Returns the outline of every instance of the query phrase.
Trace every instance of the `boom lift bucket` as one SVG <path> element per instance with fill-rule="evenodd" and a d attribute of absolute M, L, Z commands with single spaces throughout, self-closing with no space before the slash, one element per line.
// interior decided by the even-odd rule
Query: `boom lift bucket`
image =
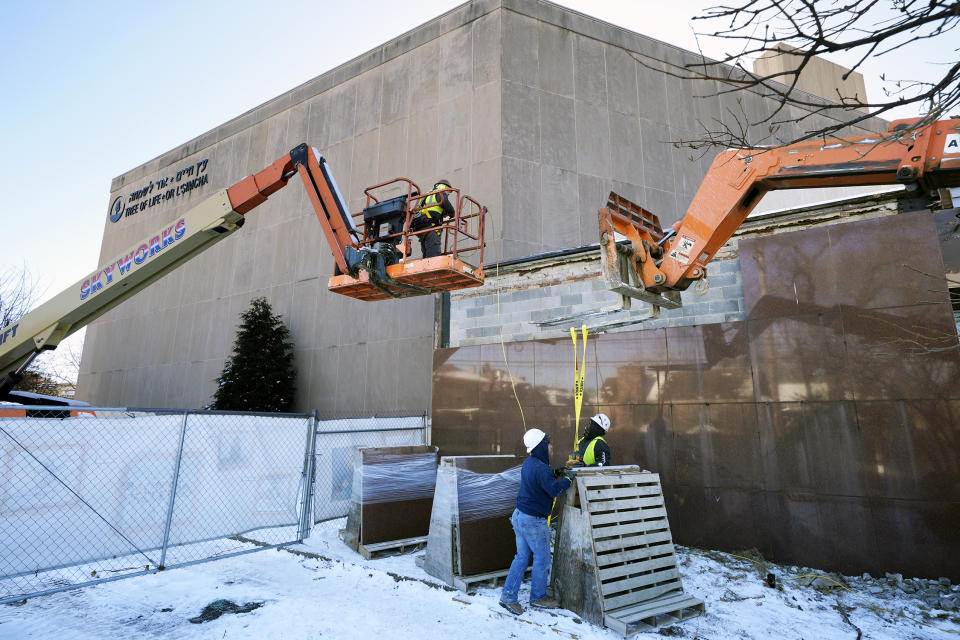
<path fill-rule="evenodd" d="M 362 300 L 379 300 L 420 295 L 479 286 L 484 283 L 483 262 L 485 207 L 455 188 L 436 190 L 421 194 L 420 188 L 409 178 L 397 178 L 365 189 L 366 205 L 363 211 L 351 217 L 362 223 L 363 233 L 356 249 L 349 247 L 345 250 L 350 273 L 339 272 L 329 279 L 328 287 L 330 291 Z M 424 207 L 423 202 L 429 195 L 445 193 L 454 208 L 454 216 L 435 227 L 416 229 L 411 227 L 415 216 Z M 442 253 L 436 257 L 411 259 L 412 239 L 427 233 L 441 233 Z M 401 194 L 390 198 L 385 197 L 392 193 Z"/>

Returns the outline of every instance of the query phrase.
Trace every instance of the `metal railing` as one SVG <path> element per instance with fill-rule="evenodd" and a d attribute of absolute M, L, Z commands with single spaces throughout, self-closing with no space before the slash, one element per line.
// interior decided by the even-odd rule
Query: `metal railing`
<path fill-rule="evenodd" d="M 320 419 L 314 414 L 258 414 L 225 412 L 111 408 L 0 407 L 0 604 L 87 585 L 295 543 L 309 536 L 312 523 L 346 516 L 351 494 L 353 451 L 363 446 L 393 446 L 425 443 L 427 437 L 425 416 Z"/>

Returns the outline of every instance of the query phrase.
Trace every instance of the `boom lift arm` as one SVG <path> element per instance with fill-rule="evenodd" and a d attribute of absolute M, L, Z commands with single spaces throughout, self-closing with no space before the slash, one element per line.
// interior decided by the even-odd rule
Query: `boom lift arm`
<path fill-rule="evenodd" d="M 417 272 L 414 278 L 435 275 L 436 271 L 463 273 L 464 277 L 433 279 L 414 290 L 386 275 L 384 267 L 393 261 L 375 260 L 381 248 L 361 236 L 323 156 L 314 148 L 301 144 L 263 170 L 217 192 L 176 220 L 160 229 L 96 271 L 9 325 L 0 328 L 0 400 L 5 399 L 36 356 L 42 351 L 55 348 L 65 338 L 242 227 L 246 215 L 296 176 L 301 178 L 334 258 L 334 280 L 351 290 L 345 294 L 364 299 L 380 299 L 477 286 L 483 283 L 482 268 L 472 267 L 458 260 L 455 252 L 426 260 L 406 260 L 404 265 L 387 266 L 399 275 L 405 269 Z M 480 207 L 480 245 L 482 249 L 482 221 L 485 208 Z M 377 273 L 363 273 L 372 263 L 380 268 Z M 381 295 L 363 297 L 372 289 L 376 289 Z M 418 268 L 417 263 L 432 261 L 433 265 Z M 399 240 L 409 244 L 409 238 L 404 234 Z M 405 209 L 416 210 L 412 204 Z"/>
<path fill-rule="evenodd" d="M 892 121 L 888 137 L 869 135 L 838 140 L 834 143 L 803 142 L 776 149 L 752 150 L 731 149 L 717 154 L 683 219 L 665 233 L 656 216 L 612 192 L 607 206 L 599 211 L 601 257 L 604 276 L 610 288 L 624 296 L 640 299 L 657 307 L 675 308 L 680 306 L 679 293 L 694 283 L 705 283 L 706 265 L 737 230 L 766 192 L 781 189 L 905 183 L 908 191 L 924 196 L 937 189 L 960 185 L 960 119 L 949 118 L 897 137 L 896 131 L 915 120 Z M 617 244 L 614 233 L 623 235 L 631 242 Z"/>

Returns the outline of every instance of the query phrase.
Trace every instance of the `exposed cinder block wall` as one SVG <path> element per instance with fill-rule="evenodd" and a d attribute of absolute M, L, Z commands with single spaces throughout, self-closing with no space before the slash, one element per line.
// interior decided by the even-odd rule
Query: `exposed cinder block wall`
<path fill-rule="evenodd" d="M 565 256 L 504 267 L 499 277 L 494 269 L 488 273 L 484 287 L 451 294 L 449 346 L 454 347 L 503 341 L 508 342 L 569 336 L 569 328 L 585 324 L 591 329 L 618 331 L 715 323 L 744 319 L 743 285 L 738 256 L 732 251 L 710 263 L 709 276 L 710 288 L 701 296 L 691 290 L 682 293 L 683 306 L 678 309 L 662 309 L 658 317 L 649 318 L 650 307 L 635 301 L 629 310 L 603 313 L 603 309 L 620 309 L 620 297 L 609 290 L 600 274 L 600 258 L 598 250 L 588 250 L 577 256 Z"/>

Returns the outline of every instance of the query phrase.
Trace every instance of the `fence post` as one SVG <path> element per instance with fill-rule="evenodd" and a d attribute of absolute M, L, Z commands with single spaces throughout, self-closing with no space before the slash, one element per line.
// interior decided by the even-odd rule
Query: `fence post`
<path fill-rule="evenodd" d="M 312 529 L 315 474 L 315 455 L 316 441 L 317 411 L 315 408 L 308 422 L 308 426 L 302 482 L 303 490 L 303 502 L 300 517 L 300 525 L 298 533 L 298 541 L 301 542 L 309 536 Z"/>
<path fill-rule="evenodd" d="M 178 484 L 179 472 L 182 458 L 187 420 L 189 413 L 185 411 L 182 418 L 180 433 L 178 451 L 172 482 L 165 526 L 159 569 L 165 569 L 165 558 L 168 546 L 169 536 L 171 527 L 176 494 Z"/>

